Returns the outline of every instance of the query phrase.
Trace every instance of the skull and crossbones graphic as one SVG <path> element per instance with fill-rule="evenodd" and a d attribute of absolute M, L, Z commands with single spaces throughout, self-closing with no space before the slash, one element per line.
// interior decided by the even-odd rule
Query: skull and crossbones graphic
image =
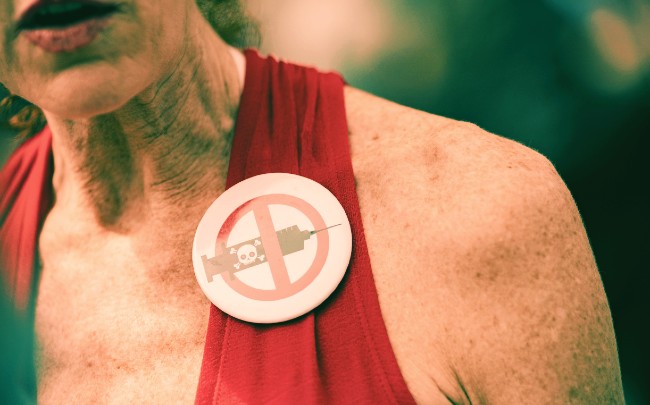
<path fill-rule="evenodd" d="M 238 271 L 241 266 L 248 266 L 253 264 L 257 259 L 262 263 L 265 259 L 265 255 L 258 255 L 257 245 L 258 246 L 262 244 L 259 240 L 255 240 L 254 244 L 247 244 L 243 245 L 236 249 L 231 247 L 230 253 L 236 255 L 239 262 L 233 265 Z"/>

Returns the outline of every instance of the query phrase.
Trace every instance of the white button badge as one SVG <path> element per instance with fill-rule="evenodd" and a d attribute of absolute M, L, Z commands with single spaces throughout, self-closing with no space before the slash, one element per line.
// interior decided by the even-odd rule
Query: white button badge
<path fill-rule="evenodd" d="M 232 316 L 245 321 L 257 323 L 273 323 L 286 321 L 301 316 L 321 304 L 337 287 L 344 275 L 351 257 L 352 239 L 351 228 L 344 209 L 334 195 L 318 183 L 300 176 L 283 173 L 269 173 L 249 178 L 228 189 L 209 207 L 198 226 L 193 245 L 193 263 L 197 279 L 203 291 L 213 304 Z"/>

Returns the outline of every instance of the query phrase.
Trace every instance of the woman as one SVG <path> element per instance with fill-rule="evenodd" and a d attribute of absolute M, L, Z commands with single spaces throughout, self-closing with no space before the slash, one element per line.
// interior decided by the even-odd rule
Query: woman
<path fill-rule="evenodd" d="M 215 24 L 238 4 L 210 13 L 211 3 L 190 0 L 58 1 L 9 0 L 1 13 L 3 54 L 0 79 L 11 92 L 40 107 L 48 123 L 44 131 L 25 143 L 3 172 L 2 251 L 15 302 L 28 313 L 33 310 L 39 343 L 39 400 L 45 403 L 85 402 L 314 403 L 623 403 L 620 374 L 609 310 L 585 232 L 572 198 L 550 163 L 534 151 L 466 124 L 404 108 L 345 86 L 337 75 L 320 73 L 232 48 L 213 30 L 205 15 Z M 225 189 L 251 176 L 268 172 L 288 172 L 311 178 L 329 188 L 345 208 L 354 232 L 354 252 L 348 273 L 335 293 L 318 308 L 292 321 L 268 326 L 238 321 L 211 305 L 198 287 L 192 269 L 192 239 L 203 214 Z M 37 250 L 41 268 L 30 256 Z"/>

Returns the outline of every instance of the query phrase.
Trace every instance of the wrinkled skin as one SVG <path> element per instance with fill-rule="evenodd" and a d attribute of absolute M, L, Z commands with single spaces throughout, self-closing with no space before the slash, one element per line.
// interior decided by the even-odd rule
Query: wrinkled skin
<path fill-rule="evenodd" d="M 49 213 L 39 242 L 43 266 L 36 311 L 36 331 L 42 349 L 39 353 L 39 403 L 64 403 L 73 398 L 89 403 L 111 391 L 113 402 L 192 402 L 202 354 L 209 304 L 193 279 L 191 264 L 187 257 L 195 227 L 206 208 L 223 191 L 229 144 L 242 85 L 243 56 L 223 42 L 203 17 L 193 0 L 126 0 L 93 43 L 69 53 L 48 53 L 30 43 L 24 36 L 14 34 L 14 22 L 33 0 L 4 1 L 0 13 L 1 38 L 0 79 L 9 90 L 43 109 L 53 138 L 55 204 Z M 70 314 L 72 307 L 93 311 L 92 320 Z M 153 353 L 165 347 L 175 347 L 168 357 Z M 115 369 L 103 366 L 115 359 L 125 367 Z M 151 336 L 165 336 L 157 350 Z M 98 274 L 108 274 L 116 278 L 109 284 Z M 171 300 L 161 307 L 159 297 L 166 294 Z M 164 274 L 164 280 L 152 281 L 156 274 Z M 90 337 L 99 331 L 101 341 Z M 145 382 L 158 381 L 154 388 Z M 171 387 L 163 393 L 159 386 Z M 144 296 L 158 297 L 149 302 Z M 92 293 L 94 282 L 99 289 Z M 85 275 L 93 276 L 85 283 Z"/>
<path fill-rule="evenodd" d="M 68 118 L 84 118 L 115 110 L 149 87 L 177 62 L 183 45 L 183 40 L 188 34 L 185 22 L 195 5 L 189 1 L 166 0 L 156 1 L 120 0 L 121 11 L 112 17 L 109 27 L 91 44 L 75 52 L 66 54 L 52 54 L 32 45 L 23 37 L 15 34 L 14 24 L 23 11 L 33 4 L 33 0 L 3 1 L 0 17 L 0 40 L 3 56 L 0 60 L 0 80 L 8 89 L 49 112 Z"/>
<path fill-rule="evenodd" d="M 53 136 L 55 202 L 39 238 L 43 267 L 35 325 L 42 345 L 39 392 L 41 403 L 94 403 L 99 398 L 115 403 L 190 403 L 194 396 L 207 325 L 207 304 L 194 279 L 190 255 L 195 227 L 208 205 L 223 192 L 232 130 L 243 81 L 241 54 L 229 48 L 210 28 L 192 0 L 128 0 L 95 43 L 69 54 L 47 54 L 11 32 L 14 19 L 32 0 L 3 1 L 0 12 L 0 79 L 9 89 L 43 109 Z M 352 159 L 363 223 L 382 315 L 402 375 L 418 403 L 585 403 L 623 403 L 615 340 L 607 302 L 584 228 L 570 194 L 550 163 L 538 153 L 468 124 L 414 111 L 347 87 L 345 93 Z M 394 254 L 413 249 L 413 255 Z"/>

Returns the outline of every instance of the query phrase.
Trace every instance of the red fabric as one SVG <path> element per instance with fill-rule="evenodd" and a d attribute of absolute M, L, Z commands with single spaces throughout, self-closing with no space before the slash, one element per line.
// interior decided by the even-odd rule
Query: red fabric
<path fill-rule="evenodd" d="M 31 327 L 20 335 L 26 340 L 23 347 L 30 348 L 34 347 L 33 333 L 30 333 L 34 314 L 34 291 L 38 281 L 36 277 L 38 268 L 37 251 L 38 236 L 44 219 L 52 203 L 53 195 L 51 183 L 52 172 L 51 135 L 47 128 L 18 148 L 10 158 L 0 173 L 0 294 L 7 292 L 12 299 L 21 316 Z M 34 354 L 30 351 L 19 351 L 11 368 L 13 374 L 10 382 L 13 388 L 26 403 L 36 402 L 36 372 Z"/>
<path fill-rule="evenodd" d="M 27 311 L 35 284 L 35 270 L 37 263 L 37 241 L 44 218 L 52 203 L 53 193 L 51 185 L 52 170 L 51 134 L 47 126 L 43 131 L 20 146 L 11 157 L 0 174 L 0 268 L 4 270 L 4 283 L 9 295 L 13 298 L 17 308 L 22 311 Z"/>
<path fill-rule="evenodd" d="M 381 315 L 363 231 L 350 156 L 343 91 L 344 83 L 340 76 L 259 57 L 254 51 L 248 51 L 246 80 L 233 143 L 227 183 L 229 187 L 249 177 L 270 172 L 283 172 L 296 174 L 313 179 L 329 189 L 342 204 L 351 223 L 354 243 L 351 264 L 340 286 L 331 297 L 315 310 L 296 320 L 277 325 L 256 325 L 240 321 L 212 306 L 196 403 L 201 404 L 408 404 L 414 403 L 398 368 Z"/>
<path fill-rule="evenodd" d="M 254 325 L 234 319 L 212 306 L 196 400 L 196 404 L 414 404 L 413 399 L 403 379 L 394 356 L 381 315 L 362 226 L 350 157 L 343 91 L 344 83 L 340 76 L 263 58 L 253 51 L 247 51 L 247 75 L 234 137 L 227 183 L 229 187 L 246 178 L 268 172 L 284 172 L 298 174 L 315 180 L 330 190 L 344 206 L 353 230 L 353 248 L 351 265 L 341 284 L 331 297 L 313 311 L 295 320 L 277 325 Z M 47 128 L 16 151 L 0 175 L 0 246 L 7 282 L 19 308 L 26 308 L 35 292 L 37 269 L 36 255 L 38 234 L 53 198 L 52 186 L 51 134 Z"/>

